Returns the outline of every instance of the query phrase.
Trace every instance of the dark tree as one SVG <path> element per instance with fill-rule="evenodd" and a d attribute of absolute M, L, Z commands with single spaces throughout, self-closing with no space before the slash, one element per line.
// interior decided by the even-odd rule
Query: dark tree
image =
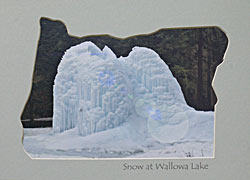
<path fill-rule="evenodd" d="M 197 98 L 199 106 L 202 110 L 203 106 L 202 96 L 203 88 L 203 35 L 202 30 L 204 29 L 200 29 L 197 31 L 199 31 L 198 35 L 199 39 L 198 37 L 198 42 L 197 59 L 197 63 L 198 61 L 197 68 Z"/>

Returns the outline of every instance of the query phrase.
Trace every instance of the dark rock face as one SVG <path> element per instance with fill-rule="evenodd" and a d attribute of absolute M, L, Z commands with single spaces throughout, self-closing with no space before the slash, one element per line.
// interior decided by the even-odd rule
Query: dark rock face
<path fill-rule="evenodd" d="M 76 37 L 68 35 L 66 27 L 62 22 L 51 20 L 47 18 L 41 18 L 40 22 L 41 28 L 40 38 L 37 49 L 37 53 L 30 96 L 22 114 L 21 119 L 30 119 L 48 117 L 53 117 L 53 87 L 54 81 L 57 71 L 57 67 L 65 51 L 71 47 L 85 41 L 91 41 L 96 44 L 99 48 L 103 49 L 105 45 L 111 48 L 118 57 L 123 56 L 127 56 L 134 46 L 148 47 L 156 51 L 169 67 L 181 86 L 186 102 L 197 110 L 202 110 L 207 111 L 214 110 L 214 106 L 217 100 L 216 96 L 211 85 L 216 68 L 223 60 L 224 55 L 228 42 L 226 34 L 216 27 L 191 28 L 173 29 L 161 29 L 151 34 L 139 35 L 130 37 L 123 39 L 116 38 L 109 35 L 97 35 L 80 37 Z"/>

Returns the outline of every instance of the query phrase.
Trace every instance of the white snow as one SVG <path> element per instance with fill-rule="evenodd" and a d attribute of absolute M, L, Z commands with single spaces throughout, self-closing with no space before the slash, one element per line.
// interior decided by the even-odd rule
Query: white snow
<path fill-rule="evenodd" d="M 54 104 L 53 129 L 39 130 L 25 129 L 24 146 L 28 153 L 33 157 L 90 157 L 94 158 L 123 157 L 186 157 L 186 153 L 191 153 L 194 157 L 204 156 L 209 157 L 213 156 L 214 112 L 199 112 L 188 106 L 185 101 L 181 88 L 168 67 L 161 59 L 157 53 L 150 49 L 142 47 L 134 47 L 127 57 L 123 57 L 117 58 L 115 54 L 107 46 L 101 51 L 97 46 L 90 42 L 85 42 L 67 50 L 58 67 L 58 72 L 55 79 L 54 92 Z"/>
<path fill-rule="evenodd" d="M 209 112 L 208 113 L 202 112 L 194 113 L 192 123 L 189 123 L 189 129 L 185 137 L 171 143 L 160 142 L 151 136 L 143 134 L 137 131 L 137 127 L 133 127 L 128 123 L 126 123 L 121 126 L 104 131 L 95 133 L 87 136 L 80 136 L 76 128 L 60 133 L 54 134 L 52 129 L 47 128 L 43 129 L 24 129 L 24 140 L 23 142 L 25 149 L 31 157 L 36 158 L 186 158 L 189 152 L 194 157 L 213 157 L 213 129 L 214 125 L 212 120 L 213 114 Z M 203 113 L 204 118 L 200 118 Z"/>

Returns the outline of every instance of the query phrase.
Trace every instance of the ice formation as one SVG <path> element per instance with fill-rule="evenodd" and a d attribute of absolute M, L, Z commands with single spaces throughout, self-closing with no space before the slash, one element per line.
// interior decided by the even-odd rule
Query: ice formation
<path fill-rule="evenodd" d="M 86 42 L 69 49 L 65 54 L 58 68 L 58 74 L 56 75 L 54 89 L 54 106 L 53 127 L 56 132 L 60 132 L 77 127 L 81 135 L 85 135 L 112 128 L 118 126 L 127 120 L 129 115 L 131 114 L 131 100 L 123 94 L 120 89 L 130 86 L 128 85 L 125 69 L 122 68 L 122 64 L 107 46 L 102 51 L 91 42 Z"/>
<path fill-rule="evenodd" d="M 85 42 L 67 50 L 59 65 L 54 87 L 54 101 L 53 130 L 39 129 L 25 129 L 24 143 L 25 149 L 29 152 L 32 157 L 92 157 L 96 158 L 137 157 L 135 158 L 155 157 L 159 158 L 166 157 L 186 157 L 188 152 L 192 152 L 194 157 L 213 157 L 214 117 L 214 113 L 197 111 L 187 105 L 178 82 L 173 76 L 167 65 L 161 59 L 156 52 L 150 49 L 142 47 L 134 47 L 127 57 L 123 57 L 117 58 L 110 48 L 106 47 L 101 51 L 97 46 L 90 42 Z"/>
<path fill-rule="evenodd" d="M 123 57 L 117 58 L 115 54 L 106 45 L 102 51 L 96 45 L 91 42 L 85 42 L 67 50 L 62 59 L 58 67 L 58 72 L 55 79 L 54 92 L 54 103 L 53 128 L 55 132 L 62 132 L 70 129 L 77 128 L 80 135 L 84 136 L 101 131 L 117 127 L 127 122 L 139 132 L 149 134 L 154 137 L 166 141 L 173 140 L 184 137 L 188 129 L 190 116 L 189 112 L 194 111 L 186 103 L 180 87 L 177 81 L 173 76 L 170 70 L 157 53 L 148 48 L 142 47 L 134 47 L 127 57 Z"/>

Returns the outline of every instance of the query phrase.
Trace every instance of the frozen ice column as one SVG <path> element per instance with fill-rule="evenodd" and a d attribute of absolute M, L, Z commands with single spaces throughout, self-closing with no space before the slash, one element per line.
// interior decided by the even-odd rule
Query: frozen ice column
<path fill-rule="evenodd" d="M 116 127 L 128 120 L 128 117 L 131 113 L 131 105 L 132 101 L 125 95 L 121 91 L 122 88 L 128 86 L 127 75 L 124 68 L 122 68 L 122 63 L 118 61 L 114 53 L 107 47 L 106 47 L 101 51 L 97 46 L 90 42 L 85 42 L 67 50 L 64 55 L 58 67 L 58 71 L 55 79 L 53 96 L 54 94 L 54 103 L 53 128 L 55 132 L 62 132 L 73 128 L 77 128 L 80 135 L 86 135 Z"/>
<path fill-rule="evenodd" d="M 148 48 L 140 47 L 134 47 L 127 57 L 123 57 L 117 58 L 113 52 L 107 46 L 101 51 L 97 46 L 90 42 L 85 42 L 67 50 L 62 59 L 58 67 L 58 72 L 55 79 L 54 92 L 54 103 L 53 128 L 55 132 L 62 132 L 74 128 L 78 129 L 79 134 L 83 136 L 117 127 L 128 121 L 131 127 L 139 131 L 143 125 L 148 124 L 148 128 L 142 130 L 152 134 L 169 125 L 188 124 L 183 122 L 189 119 L 186 112 L 193 109 L 186 104 L 181 88 L 168 67 L 156 52 Z M 141 126 L 136 127 L 134 122 L 140 122 Z"/>
<path fill-rule="evenodd" d="M 136 115 L 144 118 L 146 120 L 140 125 L 142 126 L 146 123 L 148 135 L 149 134 L 160 142 L 171 142 L 183 138 L 189 130 L 189 120 L 192 119 L 190 112 L 194 110 L 187 105 L 179 84 L 168 67 L 155 51 L 144 47 L 134 47 L 127 57 L 118 58 L 121 61 L 125 61 L 131 71 L 128 71 L 128 77 L 131 77 L 130 82 L 136 81 L 136 83 L 132 83 L 134 92 L 134 104 Z"/>

